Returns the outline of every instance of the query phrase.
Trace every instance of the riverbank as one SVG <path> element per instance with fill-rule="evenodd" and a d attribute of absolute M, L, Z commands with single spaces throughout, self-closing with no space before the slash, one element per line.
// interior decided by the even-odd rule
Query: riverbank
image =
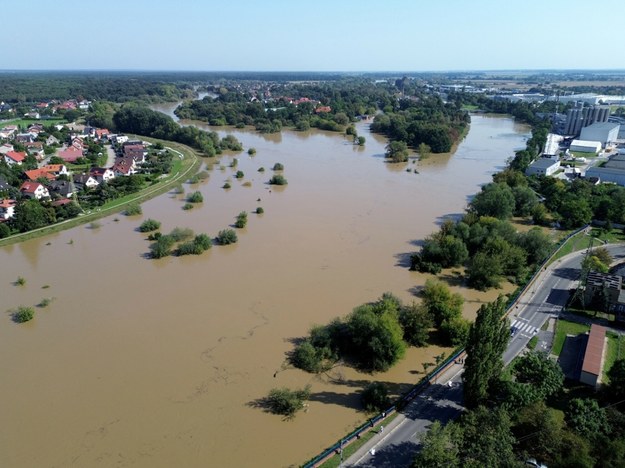
<path fill-rule="evenodd" d="M 199 169 L 201 162 L 196 151 L 189 147 L 178 143 L 135 135 L 133 136 L 154 143 L 160 143 L 177 154 L 178 158 L 174 159 L 171 173 L 154 185 L 150 185 L 141 191 L 113 200 L 94 210 L 81 214 L 77 217 L 30 231 L 13 235 L 0 240 L 0 247 L 6 246 L 73 228 L 99 219 L 121 211 L 131 204 L 144 202 L 166 192 L 187 179 Z"/>

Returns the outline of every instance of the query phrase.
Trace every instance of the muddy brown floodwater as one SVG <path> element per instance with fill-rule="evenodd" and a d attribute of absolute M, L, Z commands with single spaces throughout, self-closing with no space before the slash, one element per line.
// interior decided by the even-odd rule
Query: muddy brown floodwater
<path fill-rule="evenodd" d="M 441 348 L 411 349 L 398 365 L 385 374 L 367 375 L 342 367 L 320 377 L 281 367 L 294 339 L 305 335 L 312 324 L 322 324 L 389 290 L 408 302 L 426 277 L 406 270 L 406 255 L 417 249 L 415 243 L 433 231 L 442 218 L 461 214 L 469 197 L 523 145 L 529 131 L 506 117 L 473 116 L 470 132 L 454 155 L 436 157 L 419 164 L 388 165 L 383 159 L 385 139 L 369 134 L 366 122 L 356 127 L 368 140 L 365 148 L 354 147 L 341 135 L 317 132 L 264 135 L 243 131 L 231 132 L 248 147 L 255 147 L 258 155 L 236 154 L 245 177 L 238 181 L 229 165 L 235 155 L 223 155 L 205 183 L 183 186 L 186 192 L 201 190 L 205 201 L 191 211 L 182 211 L 183 197 L 172 192 L 144 203 L 142 217 L 111 216 L 102 220 L 100 228 L 81 227 L 0 249 L 0 294 L 3 313 L 0 323 L 0 420 L 0 467 L 131 466 L 135 467 L 282 466 L 302 463 L 367 418 L 358 411 L 358 393 L 369 380 L 387 381 L 397 394 L 420 379 L 423 361 L 433 362 Z M 248 226 L 239 232 L 239 244 L 225 247 L 215 246 L 203 256 L 146 260 L 149 243 L 135 228 L 148 216 L 162 221 L 164 232 L 178 226 L 213 235 L 233 223 L 238 212 L 250 211 Z M 312 395 L 308 408 L 289 423 L 252 406 L 276 386 L 300 387 L 311 383 Z M 45 298 L 54 299 L 47 308 L 38 308 L 34 320 L 25 324 L 13 324 L 7 311 L 20 305 L 35 305 Z M 482 302 L 492 300 L 501 290 L 481 295 L 454 285 L 467 298 L 465 315 L 471 317 Z M 267 186 L 273 163 L 283 162 L 288 186 L 281 188 Z M 13 285 L 19 275 L 27 280 L 24 286 Z M 265 208 L 263 216 L 250 213 L 258 206 Z M 232 189 L 220 188 L 230 178 Z"/>

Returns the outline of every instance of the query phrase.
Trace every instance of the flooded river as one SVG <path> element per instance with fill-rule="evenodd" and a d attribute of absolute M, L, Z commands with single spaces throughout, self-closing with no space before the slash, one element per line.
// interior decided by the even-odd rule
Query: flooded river
<path fill-rule="evenodd" d="M 184 195 L 169 193 L 144 203 L 142 216 L 104 218 L 96 229 L 85 226 L 0 249 L 0 295 L 3 310 L 53 299 L 30 323 L 15 325 L 7 312 L 0 322 L 0 419 L 0 466 L 13 467 L 123 467 L 285 466 L 302 463 L 367 418 L 357 411 L 360 390 L 371 380 L 387 381 L 396 393 L 419 380 L 424 361 L 433 362 L 441 348 L 413 349 L 388 373 L 370 376 L 340 366 L 321 378 L 283 367 L 285 353 L 292 349 L 292 340 L 305 335 L 312 324 L 321 324 L 389 291 L 410 302 L 414 291 L 427 277 L 405 269 L 406 255 L 446 217 L 461 214 L 468 200 L 524 143 L 528 130 L 503 117 L 473 116 L 470 132 L 453 156 L 433 156 L 423 163 L 390 165 L 383 161 L 385 139 L 369 134 L 366 122 L 356 127 L 367 140 L 365 148 L 354 147 L 341 135 L 319 132 L 262 135 L 245 131 L 232 132 L 247 148 L 255 147 L 258 154 L 223 155 L 204 183 L 182 186 L 186 192 L 201 191 L 205 201 L 191 211 L 183 211 Z M 229 247 L 215 246 L 202 256 L 146 260 L 149 242 L 135 228 L 147 217 L 162 221 L 164 232 L 179 225 L 212 235 L 234 223 L 237 213 L 250 211 L 247 228 L 239 231 L 239 243 Z M 301 387 L 311 383 L 312 395 L 309 408 L 288 423 L 253 406 L 275 386 Z M 499 291 L 481 294 L 453 286 L 467 298 L 465 316 L 472 317 L 482 301 L 492 300 Z M 275 162 L 285 164 L 286 188 L 267 186 Z M 258 206 L 265 208 L 263 216 L 250 213 Z M 236 170 L 245 172 L 242 181 L 233 178 Z M 13 285 L 18 276 L 26 279 L 24 286 Z M 237 169 L 228 167 L 234 156 L 239 160 Z M 221 188 L 228 179 L 233 187 L 227 191 Z"/>

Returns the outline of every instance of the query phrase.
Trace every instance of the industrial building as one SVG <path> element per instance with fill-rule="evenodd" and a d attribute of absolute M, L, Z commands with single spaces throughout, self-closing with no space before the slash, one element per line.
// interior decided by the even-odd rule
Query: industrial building
<path fill-rule="evenodd" d="M 541 176 L 539 175 L 549 176 L 555 173 L 560 167 L 560 161 L 548 158 L 540 158 L 532 163 L 526 170 L 525 172 L 527 176 L 536 175 Z"/>
<path fill-rule="evenodd" d="M 616 123 L 606 122 L 599 123 L 595 123 L 589 126 L 582 128 L 580 136 L 580 140 L 593 141 L 599 141 L 605 147 L 616 142 L 620 129 L 620 125 Z"/>
<path fill-rule="evenodd" d="M 625 155 L 621 154 L 617 154 L 609 159 L 603 167 L 592 167 L 587 170 L 585 176 L 586 178 L 597 177 L 602 182 L 608 182 L 617 184 L 625 187 Z"/>
<path fill-rule="evenodd" d="M 570 145 L 569 150 L 572 152 L 580 152 L 597 154 L 601 149 L 602 145 L 601 142 L 597 141 L 573 140 Z"/>
<path fill-rule="evenodd" d="M 559 147 L 564 138 L 563 136 L 551 133 L 548 133 L 547 137 L 543 151 L 543 155 L 548 156 L 555 156 L 559 154 Z"/>
<path fill-rule="evenodd" d="M 607 122 L 610 115 L 610 106 L 593 106 L 587 107 L 578 106 L 568 110 L 564 126 L 563 133 L 566 135 L 576 136 L 580 135 L 582 128 L 587 127 L 598 122 Z"/>

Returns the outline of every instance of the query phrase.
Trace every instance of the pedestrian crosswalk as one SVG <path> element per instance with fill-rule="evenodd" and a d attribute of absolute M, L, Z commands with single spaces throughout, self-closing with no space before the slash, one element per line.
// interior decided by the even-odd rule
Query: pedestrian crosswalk
<path fill-rule="evenodd" d="M 537 328 L 529 324 L 526 319 L 517 319 L 512 323 L 511 328 L 511 333 L 512 335 L 520 333 L 532 336 L 537 332 Z"/>

